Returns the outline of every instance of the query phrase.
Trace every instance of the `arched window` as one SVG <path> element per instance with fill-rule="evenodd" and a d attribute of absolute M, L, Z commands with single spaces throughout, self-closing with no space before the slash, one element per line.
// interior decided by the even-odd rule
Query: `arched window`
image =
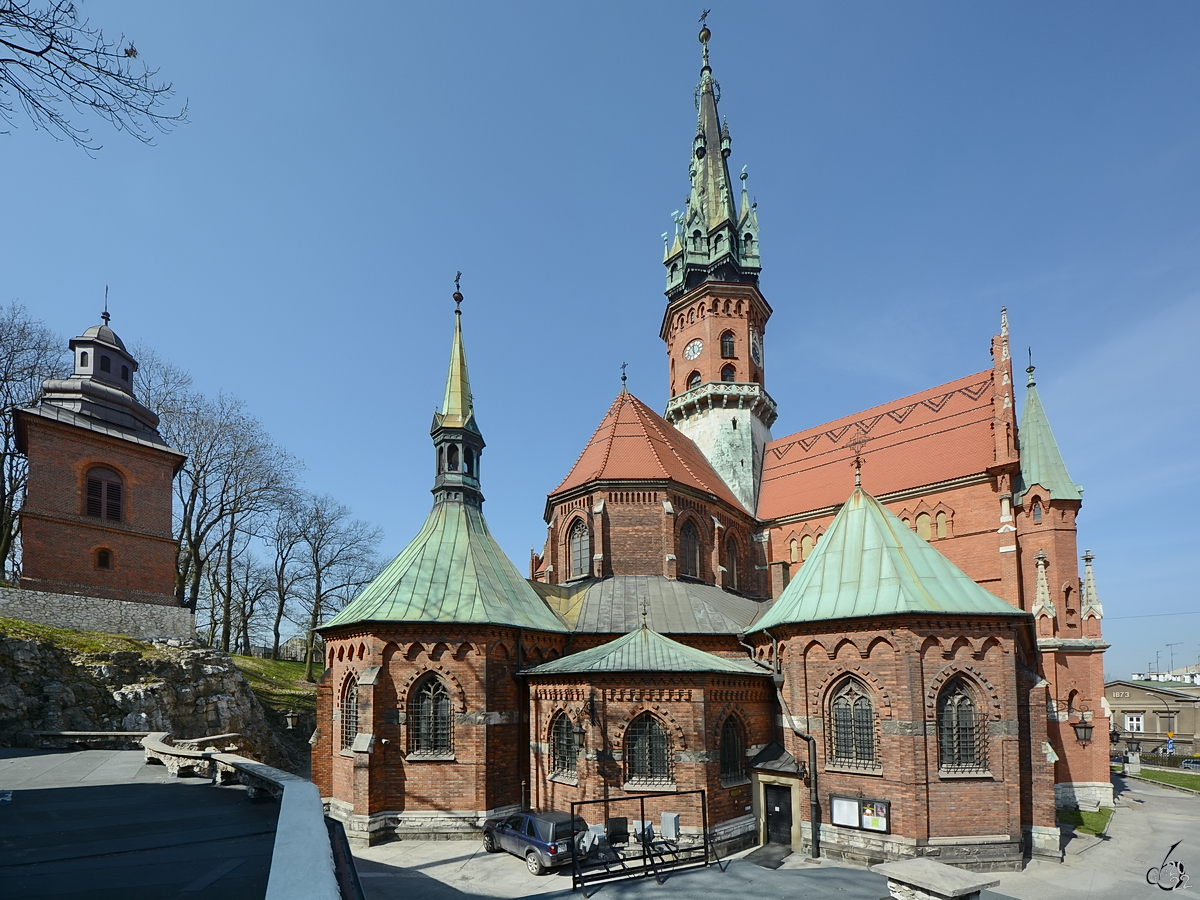
<path fill-rule="evenodd" d="M 800 561 L 799 550 L 799 545 L 797 541 L 793 539 L 790 543 L 790 561 L 794 563 Z"/>
<path fill-rule="evenodd" d="M 126 365 L 122 365 L 121 372 L 121 376 L 124 381 L 129 381 L 130 375 L 129 367 Z"/>
<path fill-rule="evenodd" d="M 669 782 L 672 778 L 669 743 L 665 729 L 653 715 L 645 713 L 632 722 L 626 734 L 625 754 L 627 782 Z"/>
<path fill-rule="evenodd" d="M 723 243 L 724 243 L 722 235 L 717 235 L 714 240 L 714 254 L 719 255 L 723 248 Z"/>
<path fill-rule="evenodd" d="M 807 559 L 811 553 L 814 547 L 814 541 L 812 535 L 805 534 L 801 540 L 801 557 L 802 561 Z"/>
<path fill-rule="evenodd" d="M 930 540 L 932 535 L 931 532 L 931 516 L 927 513 L 921 513 L 916 516 L 916 529 L 918 536 L 926 540 Z"/>
<path fill-rule="evenodd" d="M 986 749 L 983 738 L 983 717 L 979 715 L 973 695 L 962 679 L 955 679 L 942 691 L 938 701 L 939 756 L 940 768 L 952 770 L 974 770 L 986 768 Z"/>
<path fill-rule="evenodd" d="M 948 518 L 945 511 L 937 512 L 936 521 L 936 534 L 939 539 L 948 537 Z"/>
<path fill-rule="evenodd" d="M 746 252 L 748 253 L 752 251 L 754 240 L 753 235 L 749 233 L 746 233 L 743 239 L 744 247 Z"/>
<path fill-rule="evenodd" d="M 725 564 L 727 572 L 727 586 L 733 590 L 738 590 L 738 555 L 737 544 L 734 538 L 730 537 L 727 541 L 726 546 L 726 560 Z"/>
<path fill-rule="evenodd" d="M 688 311 L 688 323 L 694 323 L 695 319 L 695 310 L 693 309 Z"/>
<path fill-rule="evenodd" d="M 443 471 L 444 465 L 444 448 L 438 446 L 436 455 L 437 459 L 437 466 L 436 470 L 439 474 Z"/>
<path fill-rule="evenodd" d="M 111 372 L 111 361 L 109 357 L 103 354 L 100 359 L 100 369 L 104 372 Z"/>
<path fill-rule="evenodd" d="M 106 549 L 97 549 L 95 556 L 95 560 L 96 568 L 104 570 L 112 570 L 112 554 L 110 550 Z"/>
<path fill-rule="evenodd" d="M 474 452 L 472 448 L 466 447 L 464 450 L 464 465 L 463 470 L 465 475 L 474 475 Z"/>
<path fill-rule="evenodd" d="M 414 754 L 446 754 L 452 752 L 451 698 L 443 682 L 435 676 L 429 676 L 416 687 L 413 694 L 409 727 L 409 753 Z"/>
<path fill-rule="evenodd" d="M 732 306 L 730 301 L 726 300 L 724 303 L 723 311 L 725 315 L 730 315 L 732 310 Z"/>
<path fill-rule="evenodd" d="M 551 768 L 553 773 L 575 775 L 577 768 L 577 750 L 576 737 L 573 724 L 568 716 L 561 711 L 555 718 L 551 727 Z"/>
<path fill-rule="evenodd" d="M 734 365 L 727 365 L 723 367 L 721 374 L 721 378 L 723 382 L 733 382 L 737 379 Z"/>
<path fill-rule="evenodd" d="M 446 465 L 447 471 L 457 471 L 459 467 L 459 450 L 456 444 L 451 444 L 447 446 L 446 461 Z"/>
<path fill-rule="evenodd" d="M 670 274 L 671 280 L 673 280 L 677 277 L 678 267 L 678 263 L 671 265 Z"/>
<path fill-rule="evenodd" d="M 691 390 L 700 386 L 701 382 L 701 374 L 697 371 L 695 371 L 689 375 L 687 385 L 688 390 Z"/>
<path fill-rule="evenodd" d="M 721 351 L 722 357 L 729 358 L 735 357 L 735 339 L 732 331 L 728 331 L 721 335 Z"/>
<path fill-rule="evenodd" d="M 1033 507 L 1033 522 L 1039 525 L 1042 521 L 1042 506 L 1040 501 L 1035 500 Z"/>
<path fill-rule="evenodd" d="M 680 574 L 695 578 L 701 578 L 701 543 L 698 531 L 693 521 L 688 520 L 683 526 L 680 532 Z"/>
<path fill-rule="evenodd" d="M 831 717 L 833 724 L 831 755 L 833 763 L 843 765 L 875 765 L 876 758 L 873 703 L 860 683 L 853 679 L 848 679 L 834 695 L 831 705 Z"/>
<path fill-rule="evenodd" d="M 89 364 L 89 355 L 87 351 L 82 351 L 80 355 L 80 368 L 86 368 Z"/>
<path fill-rule="evenodd" d="M 571 577 L 585 576 L 590 574 L 591 555 L 589 530 L 585 522 L 581 519 L 577 519 L 571 529 L 569 537 L 571 566 Z"/>
<path fill-rule="evenodd" d="M 88 471 L 86 478 L 86 515 L 113 521 L 121 521 L 123 512 L 123 485 L 120 475 L 109 469 L 97 467 Z"/>
<path fill-rule="evenodd" d="M 358 699 L 357 682 L 355 678 L 351 677 L 345 686 L 343 692 L 341 706 L 341 749 L 350 749 L 358 732 Z"/>
<path fill-rule="evenodd" d="M 736 718 L 731 714 L 725 721 L 721 729 L 720 752 L 721 778 L 723 782 L 745 779 L 745 765 L 744 744 L 742 736 L 742 730 Z"/>

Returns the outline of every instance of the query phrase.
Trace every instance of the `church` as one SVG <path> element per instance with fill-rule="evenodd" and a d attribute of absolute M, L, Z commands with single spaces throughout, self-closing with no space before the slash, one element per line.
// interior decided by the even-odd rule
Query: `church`
<path fill-rule="evenodd" d="M 546 497 L 546 543 L 523 574 L 492 539 L 482 512 L 485 442 L 470 390 L 459 291 L 443 402 L 433 421 L 433 507 L 418 534 L 368 587 L 321 629 L 327 651 L 311 771 L 331 812 L 357 841 L 478 835 L 483 819 L 524 807 L 569 810 L 573 802 L 596 801 L 594 822 L 634 799 L 653 811 L 679 811 L 683 831 L 704 832 L 724 851 L 770 841 L 861 863 L 920 856 L 977 869 L 1018 868 L 1031 856 L 1059 857 L 1055 808 L 1111 805 L 1102 657 L 1101 615 L 1088 552 L 1081 578 L 1075 532 L 1082 490 L 1070 480 L 1029 367 L 1024 387 L 1015 385 L 1004 310 L 985 367 L 951 382 L 784 437 L 771 435 L 778 405 L 767 391 L 765 341 L 772 309 L 760 288 L 760 226 L 745 184 L 730 179 L 730 131 L 720 116 L 705 26 L 687 204 L 664 248 L 666 287 L 660 334 L 668 352 L 669 401 L 660 414 L 623 388 L 576 459 Z"/>

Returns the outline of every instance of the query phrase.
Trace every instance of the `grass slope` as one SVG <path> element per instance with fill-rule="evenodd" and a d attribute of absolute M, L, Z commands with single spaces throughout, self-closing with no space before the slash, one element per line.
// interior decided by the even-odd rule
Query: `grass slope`
<path fill-rule="evenodd" d="M 262 659 L 248 656 L 232 655 L 232 659 L 244 676 L 262 705 L 281 715 L 289 710 L 316 715 L 316 685 L 303 680 L 305 666 L 302 662 Z"/>
<path fill-rule="evenodd" d="M 47 643 L 67 651 L 79 653 L 102 653 L 122 651 L 136 652 L 144 656 L 154 656 L 157 650 L 151 644 L 119 635 L 75 630 L 32 623 L 12 618 L 0 617 L 0 634 L 15 639 Z"/>
<path fill-rule="evenodd" d="M 1200 774 L 1195 774 L 1179 771 L 1151 769 L 1143 767 L 1140 772 L 1140 777 L 1152 781 L 1200 791 Z"/>
<path fill-rule="evenodd" d="M 1108 808 L 1102 808 L 1096 812 L 1068 809 L 1057 809 L 1057 820 L 1059 824 L 1073 826 L 1076 832 L 1094 835 L 1102 835 L 1114 811 Z"/>

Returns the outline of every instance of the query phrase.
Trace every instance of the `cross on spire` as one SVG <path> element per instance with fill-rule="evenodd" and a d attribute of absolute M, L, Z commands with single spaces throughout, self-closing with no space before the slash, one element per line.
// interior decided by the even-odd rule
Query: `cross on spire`
<path fill-rule="evenodd" d="M 455 314 L 461 316 L 461 303 L 464 299 L 460 289 L 460 280 L 462 275 L 462 271 L 457 271 L 455 278 L 455 291 L 453 295 L 453 298 L 456 304 Z"/>
<path fill-rule="evenodd" d="M 623 362 L 620 367 L 622 372 L 621 376 L 622 388 L 622 393 L 627 393 L 626 384 L 627 378 L 626 371 L 627 363 Z"/>
<path fill-rule="evenodd" d="M 108 309 L 108 300 L 109 286 L 106 284 L 105 293 L 104 308 L 101 317 L 107 327 L 111 318 Z"/>
<path fill-rule="evenodd" d="M 863 463 L 863 451 L 869 440 L 866 433 L 860 426 L 858 431 L 854 438 L 849 441 L 847 446 L 854 451 L 855 456 L 853 462 L 855 469 L 855 488 L 861 487 L 861 470 Z"/>

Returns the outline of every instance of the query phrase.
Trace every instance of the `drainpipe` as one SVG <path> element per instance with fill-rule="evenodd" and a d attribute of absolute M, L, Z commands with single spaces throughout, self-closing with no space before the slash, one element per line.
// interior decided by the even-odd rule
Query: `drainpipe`
<path fill-rule="evenodd" d="M 778 642 L 768 631 L 762 631 L 772 642 L 772 664 L 768 666 L 753 656 L 753 648 L 742 640 L 744 634 L 738 637 L 738 643 L 752 651 L 751 658 L 758 665 L 771 671 L 777 699 L 788 727 L 796 736 L 806 741 L 808 745 L 809 759 L 810 826 L 811 830 L 810 851 L 810 859 L 820 859 L 819 817 L 820 811 L 817 772 L 816 738 L 796 725 L 782 692 L 784 677 L 779 669 L 778 650 Z"/>

